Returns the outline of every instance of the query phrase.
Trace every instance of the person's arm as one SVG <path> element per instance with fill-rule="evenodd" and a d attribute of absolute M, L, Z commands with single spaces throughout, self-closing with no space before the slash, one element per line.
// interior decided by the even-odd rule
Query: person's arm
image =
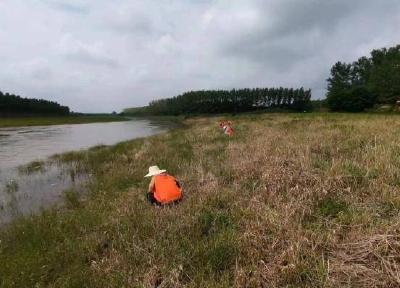
<path fill-rule="evenodd" d="M 153 193 L 154 191 L 155 181 L 155 177 L 152 177 L 149 185 L 148 191 L 149 193 Z"/>

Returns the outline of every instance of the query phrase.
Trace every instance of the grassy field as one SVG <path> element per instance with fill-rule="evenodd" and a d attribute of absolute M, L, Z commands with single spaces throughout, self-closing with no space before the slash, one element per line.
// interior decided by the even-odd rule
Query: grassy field
<path fill-rule="evenodd" d="M 0 118 L 0 128 L 10 127 L 29 126 L 56 125 L 67 124 L 78 124 L 87 123 L 102 122 L 123 121 L 127 119 L 125 117 L 117 116 L 113 116 L 75 116 L 53 117 L 30 117 L 12 118 L 14 117 L 6 118 Z"/>
<path fill-rule="evenodd" d="M 263 114 L 232 117 L 235 137 L 227 138 L 218 127 L 218 118 L 201 118 L 185 120 L 186 127 L 161 135 L 122 143 L 112 147 L 99 147 L 83 152 L 70 153 L 54 157 L 59 161 L 77 161 L 77 170 L 90 171 L 94 178 L 89 186 L 90 194 L 81 200 L 74 191 L 65 191 L 66 207 L 62 210 L 48 210 L 37 216 L 17 221 L 0 231 L 0 287 L 400 287 L 400 120 L 399 116 L 335 114 Z M 145 191 L 149 180 L 144 178 L 148 167 L 156 164 L 180 178 L 186 197 L 179 205 L 157 209 L 145 202 Z"/>

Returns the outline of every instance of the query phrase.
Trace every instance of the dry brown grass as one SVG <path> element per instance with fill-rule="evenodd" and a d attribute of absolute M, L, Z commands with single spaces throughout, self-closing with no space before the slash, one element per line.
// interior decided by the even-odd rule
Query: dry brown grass
<path fill-rule="evenodd" d="M 85 230 L 79 222 L 71 226 L 77 231 L 65 238 L 78 236 L 83 246 L 78 251 L 86 256 L 85 261 L 74 263 L 82 273 L 65 269 L 53 269 L 54 277 L 32 275 L 34 280 L 52 287 L 70 286 L 72 274 L 87 286 L 108 287 L 366 287 L 400 287 L 400 169 L 400 146 L 398 140 L 400 133 L 400 119 L 396 116 L 330 114 L 326 115 L 276 115 L 238 116 L 233 119 L 235 137 L 227 138 L 218 127 L 218 118 L 187 119 L 188 128 L 146 139 L 139 143 L 126 145 L 108 153 L 104 161 L 96 163 L 93 199 L 70 213 L 98 213 L 95 223 Z M 144 192 L 147 183 L 142 177 L 148 166 L 155 164 L 164 167 L 180 179 L 184 188 L 185 200 L 177 206 L 156 209 L 145 203 Z M 41 262 L 53 265 L 48 257 Z M 61 244 L 51 242 L 53 246 L 59 250 Z M 126 180 L 126 186 L 117 186 Z"/>
<path fill-rule="evenodd" d="M 235 283 L 239 286 L 250 286 L 281 287 L 286 285 L 318 287 L 396 287 L 400 286 L 399 275 L 400 256 L 398 231 L 392 227 L 399 225 L 399 192 L 397 180 L 399 176 L 398 155 L 399 150 L 398 137 L 400 122 L 394 117 L 343 116 L 323 118 L 268 116 L 264 121 L 258 118 L 254 121 L 235 121 L 237 139 L 230 141 L 224 146 L 226 157 L 214 165 L 231 173 L 232 180 L 229 184 L 234 209 L 241 210 L 243 216 L 240 221 L 240 234 L 239 238 L 242 248 L 235 267 Z M 318 216 L 318 203 L 323 203 L 324 199 L 332 199 L 331 205 L 335 205 L 335 201 L 345 203 L 345 211 L 341 211 L 336 215 L 329 215 L 329 211 Z M 210 125 L 204 124 L 194 129 L 200 138 L 214 134 L 209 129 Z M 208 145 L 198 145 L 197 156 L 207 154 Z M 219 189 L 227 183 L 218 183 Z"/>
<path fill-rule="evenodd" d="M 400 256 L 398 231 L 399 217 L 399 191 L 397 182 L 399 169 L 397 155 L 399 148 L 397 137 L 400 123 L 394 117 L 351 117 L 298 119 L 277 116 L 269 120 L 246 123 L 243 132 L 247 134 L 242 141 L 229 143 L 227 165 L 232 168 L 234 174 L 232 186 L 237 188 L 238 207 L 243 210 L 241 241 L 244 247 L 237 276 L 244 283 L 279 287 L 288 285 L 318 287 L 399 287 Z M 325 212 L 318 208 L 319 203 L 324 203 L 325 199 L 333 199 L 327 203 L 343 202 L 345 207 L 335 215 L 330 215 L 329 211 L 336 207 L 326 207 Z M 251 267 L 247 273 L 253 277 L 243 277 L 246 266 Z"/>

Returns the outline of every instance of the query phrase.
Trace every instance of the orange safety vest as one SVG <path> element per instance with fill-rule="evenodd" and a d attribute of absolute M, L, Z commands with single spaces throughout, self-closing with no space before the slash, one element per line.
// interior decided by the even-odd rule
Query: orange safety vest
<path fill-rule="evenodd" d="M 174 177 L 167 174 L 163 175 L 159 175 L 155 176 L 155 184 L 153 190 L 155 199 L 162 204 L 166 204 L 177 200 L 181 198 L 182 196 L 182 191 L 180 187 L 178 186 L 177 181 Z"/>
<path fill-rule="evenodd" d="M 225 131 L 225 134 L 229 135 L 227 136 L 232 136 L 233 134 L 233 128 L 231 126 L 227 125 L 228 126 L 224 126 L 226 127 L 224 131 Z"/>

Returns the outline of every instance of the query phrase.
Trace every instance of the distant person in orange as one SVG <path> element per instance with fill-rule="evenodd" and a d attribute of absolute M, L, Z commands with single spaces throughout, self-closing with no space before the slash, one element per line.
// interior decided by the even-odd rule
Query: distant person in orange
<path fill-rule="evenodd" d="M 233 135 L 233 129 L 230 125 L 226 125 L 225 127 L 224 125 L 224 132 L 226 135 L 231 136 Z"/>
<path fill-rule="evenodd" d="M 223 120 L 222 119 L 219 123 L 220 128 L 224 129 L 224 127 L 228 125 L 229 126 L 230 126 L 233 124 L 229 121 Z"/>
<path fill-rule="evenodd" d="M 149 166 L 149 173 L 144 177 L 152 177 L 150 182 L 147 197 L 151 204 L 162 205 L 171 203 L 176 202 L 182 199 L 182 190 L 179 182 L 172 176 L 167 174 L 165 170 L 160 170 L 158 166 Z"/>
<path fill-rule="evenodd" d="M 223 129 L 224 133 L 225 134 L 229 136 L 232 136 L 233 135 L 233 131 L 232 124 L 230 121 L 220 121 L 219 126 Z"/>

